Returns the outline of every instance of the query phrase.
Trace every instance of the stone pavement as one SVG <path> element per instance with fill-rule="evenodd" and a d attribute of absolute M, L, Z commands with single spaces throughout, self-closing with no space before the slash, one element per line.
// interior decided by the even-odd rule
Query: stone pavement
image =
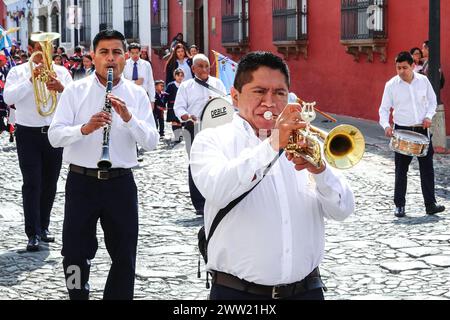
<path fill-rule="evenodd" d="M 354 188 L 356 203 L 356 213 L 343 222 L 326 221 L 326 250 L 321 269 L 328 290 L 325 294 L 326 299 L 450 299 L 450 188 L 450 155 L 435 155 L 436 191 L 438 202 L 448 207 L 445 212 L 435 216 L 426 216 L 423 207 L 417 159 L 412 162 L 408 178 L 407 215 L 404 219 L 396 219 L 392 213 L 394 174 L 393 153 L 389 150 L 381 129 L 373 122 L 344 117 L 338 117 L 361 128 L 366 137 L 366 152 L 362 161 L 352 169 L 343 172 Z M 204 299 L 209 291 L 205 289 L 204 266 L 202 261 L 202 279 L 197 279 L 197 231 L 203 220 L 196 217 L 189 198 L 187 183 L 187 157 L 182 144 L 171 149 L 162 141 L 155 151 L 145 153 L 144 160 L 135 172 L 136 181 L 139 189 L 140 224 L 135 292 L 135 299 Z M 56 242 L 45 246 L 38 253 L 29 253 L 24 250 L 26 244 L 21 203 L 21 176 L 17 161 L 15 145 L 8 142 L 7 136 L 3 134 L 0 141 L 0 299 L 67 299 L 60 255 L 64 200 L 64 188 L 67 166 L 63 166 L 52 217 L 51 229 L 56 236 Z M 92 291 L 91 299 L 101 299 L 110 263 L 103 241 L 103 232 L 98 227 L 99 248 L 96 257 L 92 262 L 90 282 Z M 315 125 L 328 129 L 332 124 L 321 122 L 319 117 Z"/>

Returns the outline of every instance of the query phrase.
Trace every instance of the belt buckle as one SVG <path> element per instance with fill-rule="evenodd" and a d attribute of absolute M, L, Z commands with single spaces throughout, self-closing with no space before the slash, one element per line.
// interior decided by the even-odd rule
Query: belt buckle
<path fill-rule="evenodd" d="M 281 299 L 280 292 L 277 291 L 277 289 L 284 287 L 286 286 L 284 285 L 277 285 L 272 287 L 272 299 L 276 299 L 275 300 Z"/>
<path fill-rule="evenodd" d="M 108 180 L 108 175 L 107 177 L 108 171 L 106 170 L 98 170 L 97 173 L 97 178 L 100 180 Z"/>
<path fill-rule="evenodd" d="M 48 130 L 48 128 L 46 127 L 41 127 L 41 133 L 43 134 L 47 134 Z"/>

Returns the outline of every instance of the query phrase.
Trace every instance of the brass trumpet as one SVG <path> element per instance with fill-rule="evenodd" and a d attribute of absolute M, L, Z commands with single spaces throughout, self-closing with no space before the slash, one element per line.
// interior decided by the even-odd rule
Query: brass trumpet
<path fill-rule="evenodd" d="M 307 127 L 303 129 L 298 129 L 295 133 L 291 135 L 287 146 L 286 147 L 286 152 L 298 157 L 302 157 L 317 168 L 321 166 L 323 158 L 332 166 L 338 169 L 347 169 L 352 167 L 360 161 L 365 151 L 365 142 L 364 137 L 359 129 L 351 125 L 346 124 L 337 126 L 327 133 L 320 129 L 309 124 L 315 117 L 315 103 L 307 103 L 296 97 L 294 94 L 290 93 L 290 103 L 297 103 L 302 105 L 301 118 L 308 123 Z M 297 144 L 303 140 L 307 146 L 301 147 Z M 271 111 L 268 111 L 270 117 L 272 117 Z M 329 116 L 327 118 L 336 120 Z M 325 114 L 320 111 L 321 114 Z"/>
<path fill-rule="evenodd" d="M 40 115 L 45 117 L 50 115 L 55 111 L 57 103 L 57 93 L 53 90 L 49 91 L 46 86 L 46 84 L 50 79 L 50 75 L 55 75 L 52 64 L 52 41 L 60 37 L 60 33 L 49 32 L 41 33 L 32 34 L 30 38 L 32 41 L 40 43 L 42 50 L 34 52 L 29 59 L 31 74 L 33 85 L 36 107 L 37 105 L 37 110 Z M 35 77 L 34 74 L 34 69 L 33 60 L 36 55 L 42 55 L 43 69 L 39 75 Z M 47 107 L 47 103 L 52 99 L 50 107 Z"/>

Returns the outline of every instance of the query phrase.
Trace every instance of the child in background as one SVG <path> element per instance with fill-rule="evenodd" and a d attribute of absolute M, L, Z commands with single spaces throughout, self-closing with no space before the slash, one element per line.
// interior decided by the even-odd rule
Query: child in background
<path fill-rule="evenodd" d="M 173 108 L 178 89 L 180 85 L 184 78 L 184 73 L 182 68 L 178 68 L 174 70 L 174 76 L 175 80 L 167 85 L 166 91 L 168 95 L 167 113 L 167 117 L 166 121 L 171 122 L 172 126 L 172 130 L 174 134 L 174 138 L 173 143 L 176 144 L 182 141 L 182 124 L 175 114 Z"/>
<path fill-rule="evenodd" d="M 163 91 L 164 89 L 165 84 L 163 80 L 156 80 L 155 83 L 155 106 L 153 112 L 153 113 L 157 128 L 159 129 L 160 139 L 164 138 L 164 112 L 166 109 L 167 105 L 168 95 L 167 93 Z"/>

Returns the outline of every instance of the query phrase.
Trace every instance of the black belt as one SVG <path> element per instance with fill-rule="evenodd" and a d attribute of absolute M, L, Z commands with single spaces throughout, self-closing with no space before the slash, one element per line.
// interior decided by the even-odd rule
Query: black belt
<path fill-rule="evenodd" d="M 20 129 L 21 130 L 32 131 L 39 132 L 43 134 L 47 134 L 49 127 L 50 126 L 36 127 L 30 127 L 17 124 L 16 123 L 16 127 Z"/>
<path fill-rule="evenodd" d="M 398 129 L 411 131 L 419 133 L 426 135 L 427 135 L 428 131 L 427 130 L 429 129 L 424 129 L 422 125 L 412 126 L 403 126 L 395 124 L 394 125 L 394 129 Z"/>
<path fill-rule="evenodd" d="M 291 284 L 271 286 L 261 285 L 246 281 L 230 274 L 217 271 L 212 271 L 212 283 L 228 287 L 240 291 L 246 292 L 257 295 L 269 297 L 273 299 L 279 299 L 288 298 L 310 290 L 322 288 L 326 291 L 327 290 L 321 279 L 318 266 L 307 276 L 302 280 Z"/>
<path fill-rule="evenodd" d="M 69 170 L 72 172 L 88 176 L 94 177 L 100 180 L 106 180 L 122 176 L 128 174 L 132 173 L 132 169 L 117 168 L 106 170 L 96 169 L 92 169 L 79 166 L 72 164 L 69 165 Z"/>

